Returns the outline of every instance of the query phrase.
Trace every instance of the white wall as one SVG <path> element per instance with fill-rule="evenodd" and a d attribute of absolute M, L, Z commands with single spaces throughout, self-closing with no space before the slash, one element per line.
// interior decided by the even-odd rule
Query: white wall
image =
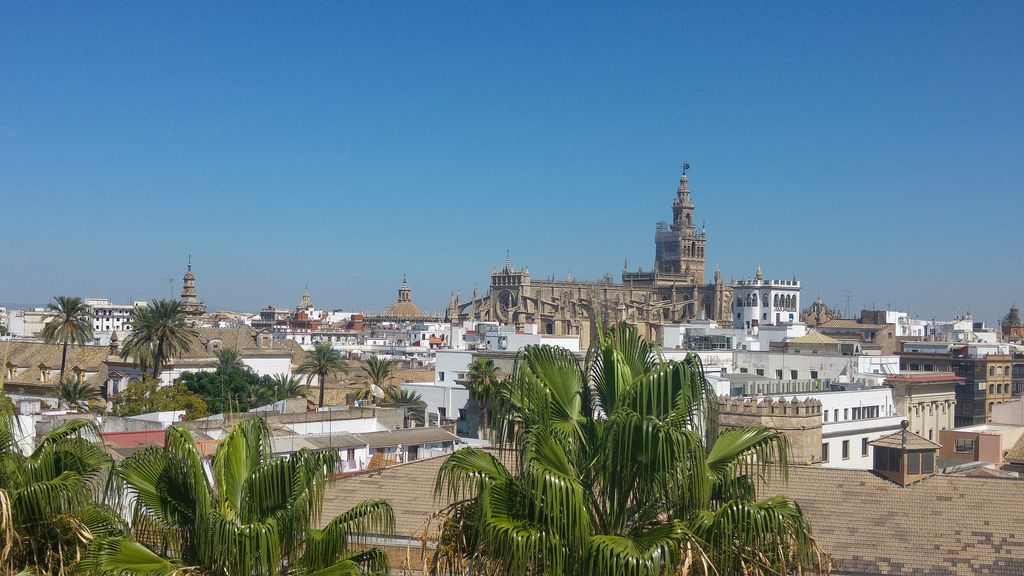
<path fill-rule="evenodd" d="M 426 410 L 428 414 L 440 414 L 440 408 L 444 409 L 445 418 L 458 419 L 460 409 L 466 409 L 471 401 L 470 392 L 462 386 L 450 381 L 443 383 L 428 382 L 416 383 L 406 383 L 399 386 L 403 389 L 409 390 L 419 394 L 427 405 Z"/>
<path fill-rule="evenodd" d="M 354 433 L 359 433 L 381 431 L 389 430 L 384 425 L 380 424 L 376 418 L 366 418 L 305 422 L 285 424 L 285 427 L 290 429 L 298 434 L 331 434 L 343 432 Z"/>
<path fill-rule="evenodd" d="M 883 418 L 824 424 L 822 430 L 822 442 L 829 445 L 829 461 L 821 463 L 823 467 L 830 468 L 858 469 L 867 470 L 873 467 L 873 447 L 868 445 L 866 455 L 863 450 L 865 440 L 869 442 L 901 430 L 900 424 L 904 418 L 900 416 L 888 416 Z M 842 456 L 843 441 L 848 442 L 849 456 L 845 460 Z"/>
<path fill-rule="evenodd" d="M 472 353 L 468 351 L 454 350 L 438 350 L 435 355 L 435 376 L 434 380 L 436 384 L 451 384 L 458 378 L 467 371 L 473 357 Z"/>
<path fill-rule="evenodd" d="M 901 430 L 900 424 L 906 418 L 896 413 L 892 389 L 882 387 L 850 391 L 795 394 L 798 399 L 810 398 L 821 401 L 823 418 L 822 435 L 822 444 L 829 444 L 829 461 L 821 463 L 823 467 L 869 470 L 872 466 L 873 448 L 868 445 L 866 455 L 863 451 L 863 444 L 865 440 L 869 442 L 881 437 Z M 867 407 L 877 408 L 878 417 L 865 418 L 865 411 Z M 843 441 L 848 442 L 848 458 L 842 458 Z"/>
<path fill-rule="evenodd" d="M 291 358 L 288 356 L 270 356 L 266 357 L 246 357 L 242 359 L 244 365 L 249 368 L 252 372 L 260 376 L 273 376 L 277 374 L 291 374 Z"/>

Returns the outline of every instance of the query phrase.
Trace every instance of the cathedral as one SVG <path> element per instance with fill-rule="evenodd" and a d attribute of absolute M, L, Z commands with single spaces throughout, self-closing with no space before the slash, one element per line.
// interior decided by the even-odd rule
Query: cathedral
<path fill-rule="evenodd" d="M 589 346 L 597 315 L 605 324 L 624 320 L 636 325 L 648 339 L 659 340 L 662 325 L 681 323 L 697 318 L 717 320 L 720 326 L 731 326 L 732 286 L 725 284 L 716 266 L 712 283 L 705 283 L 705 262 L 706 233 L 703 227 L 697 231 L 685 164 L 673 204 L 671 223 L 658 222 L 655 233 L 655 265 L 651 271 L 622 269 L 621 282 L 615 282 L 610 274 L 598 281 L 532 279 L 528 268 L 515 268 L 507 257 L 502 268 L 492 270 L 489 291 L 481 296 L 475 288 L 471 300 L 463 302 L 460 294 L 453 295 L 447 309 L 447 317 L 451 322 L 494 321 L 512 325 L 535 324 L 539 333 L 557 335 L 579 335 L 582 346 Z"/>

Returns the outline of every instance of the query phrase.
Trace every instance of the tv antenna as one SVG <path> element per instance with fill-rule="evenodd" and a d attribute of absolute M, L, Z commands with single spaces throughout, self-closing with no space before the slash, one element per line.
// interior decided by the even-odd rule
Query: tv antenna
<path fill-rule="evenodd" d="M 852 287 L 848 287 L 846 291 L 846 304 L 845 317 L 850 319 L 850 302 L 853 294 Z"/>

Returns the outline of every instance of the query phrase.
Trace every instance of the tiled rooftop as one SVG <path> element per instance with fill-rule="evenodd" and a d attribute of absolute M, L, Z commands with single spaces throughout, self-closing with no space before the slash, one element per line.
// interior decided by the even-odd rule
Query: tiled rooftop
<path fill-rule="evenodd" d="M 838 564 L 833 573 L 852 575 L 887 574 L 1024 576 L 1024 480 L 954 476 L 934 476 L 904 489 L 867 471 L 792 466 L 787 484 L 777 478 L 761 491 L 763 496 L 784 494 L 796 499 L 811 523 L 820 546 Z M 444 457 L 409 463 L 338 480 L 327 490 L 323 520 L 327 521 L 362 500 L 384 498 L 390 502 L 396 513 L 396 534 L 402 536 L 436 534 L 437 522 L 432 515 L 447 503 L 433 498 L 435 477 Z"/>

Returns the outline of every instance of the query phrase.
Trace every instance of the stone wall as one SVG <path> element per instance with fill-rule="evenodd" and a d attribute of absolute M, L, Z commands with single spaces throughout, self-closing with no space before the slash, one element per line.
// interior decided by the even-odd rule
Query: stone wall
<path fill-rule="evenodd" d="M 817 464 L 821 462 L 822 439 L 822 414 L 821 401 L 814 399 L 805 400 L 765 397 L 737 397 L 721 396 L 718 401 L 718 426 L 720 430 L 731 428 L 761 426 L 771 428 L 780 432 L 786 437 L 789 444 L 789 462 L 797 464 Z"/>

